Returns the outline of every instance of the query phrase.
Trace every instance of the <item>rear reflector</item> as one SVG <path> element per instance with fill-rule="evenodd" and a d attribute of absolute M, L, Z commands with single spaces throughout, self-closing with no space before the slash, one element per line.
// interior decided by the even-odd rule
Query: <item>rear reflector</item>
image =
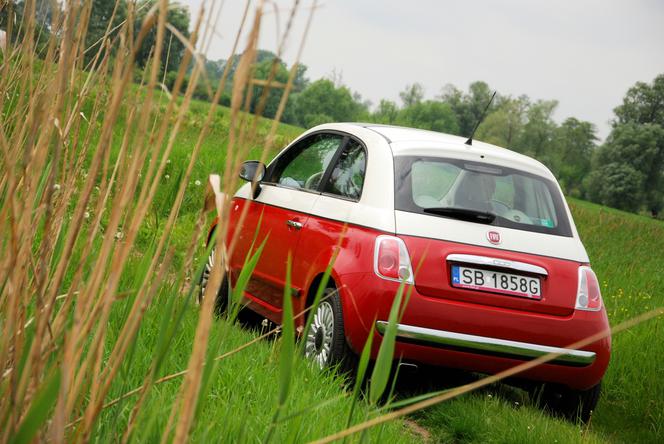
<path fill-rule="evenodd" d="M 399 237 L 385 235 L 377 236 L 375 243 L 374 262 L 374 270 L 377 275 L 384 279 L 413 284 L 413 275 L 410 258 L 406 247 L 403 241 Z"/>
<path fill-rule="evenodd" d="M 599 311 L 602 307 L 602 302 L 600 288 L 597 278 L 591 268 L 586 266 L 579 267 L 577 296 L 576 301 L 575 308 L 579 310 L 592 311 Z"/>

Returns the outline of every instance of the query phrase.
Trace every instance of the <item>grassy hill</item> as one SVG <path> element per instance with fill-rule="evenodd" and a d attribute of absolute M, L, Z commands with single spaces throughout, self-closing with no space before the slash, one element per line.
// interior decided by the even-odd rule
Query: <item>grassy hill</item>
<path fill-rule="evenodd" d="M 661 340 L 664 334 L 664 321 L 661 317 L 613 337 L 611 362 L 604 380 L 602 397 L 589 425 L 580 427 L 555 419 L 533 407 L 523 392 L 515 389 L 500 387 L 435 407 L 419 415 L 420 422 L 443 442 L 652 442 L 661 442 L 664 438 L 664 381 L 660 376 L 664 345 Z M 604 300 L 611 324 L 615 325 L 636 315 L 664 304 L 664 223 L 655 220 L 577 200 L 570 200 L 575 222 L 601 284 Z"/>
<path fill-rule="evenodd" d="M 534 407 L 524 392 L 502 384 L 422 411 L 407 420 L 397 420 L 352 437 L 351 442 L 368 441 L 411 442 L 427 438 L 444 442 L 530 442 L 537 440 L 556 442 L 648 442 L 664 440 L 664 384 L 660 376 L 664 353 L 662 342 L 664 320 L 658 319 L 634 328 L 613 338 L 613 357 L 605 380 L 604 394 L 589 426 L 578 426 L 553 418 Z M 277 418 L 278 395 L 283 382 L 279 367 L 282 341 L 277 338 L 256 340 L 261 333 L 220 319 L 214 321 L 199 400 L 196 404 L 192 438 L 197 441 L 257 442 L 271 439 L 275 442 L 300 442 L 320 438 L 385 412 L 363 400 L 356 402 L 344 380 L 333 372 L 320 372 L 300 358 L 293 363 L 291 393 Z M 123 433 L 138 402 L 144 403 L 135 422 L 133 439 L 140 441 L 157 441 L 169 424 L 173 406 L 180 394 L 182 377 L 191 356 L 200 311 L 186 290 L 207 253 L 201 244 L 189 258 L 186 251 L 199 221 L 208 174 L 222 172 L 228 145 L 229 109 L 221 108 L 214 114 L 210 131 L 203 143 L 191 177 L 187 178 L 186 190 L 174 229 L 167 240 L 175 255 L 141 321 L 139 331 L 121 360 L 118 377 L 105 379 L 111 384 L 105 402 L 120 399 L 103 409 L 99 421 L 91 420 L 92 440 L 115 441 Z M 613 325 L 655 307 L 664 306 L 664 223 L 578 201 L 571 202 L 576 222 L 600 281 L 610 319 Z M 151 282 L 148 270 L 167 219 L 210 105 L 194 101 L 184 118 L 149 210 L 141 225 L 126 263 L 116 268 L 109 267 L 102 278 L 121 272 L 118 288 L 107 298 L 109 316 L 98 368 L 83 373 L 77 383 L 94 388 L 97 376 L 112 360 L 112 352 L 144 282 Z M 110 207 L 101 212 L 98 230 L 93 224 L 102 192 L 94 187 L 81 230 L 62 287 L 68 293 L 81 263 L 84 284 L 94 272 L 93 266 L 103 243 L 112 238 L 116 252 L 122 248 L 128 220 L 122 219 L 117 232 L 109 230 Z M 125 135 L 138 129 L 126 115 L 113 126 L 112 148 L 105 164 L 114 165 Z M 81 171 L 71 171 L 72 200 L 62 205 L 66 228 L 88 170 L 85 161 Z M 275 147 L 266 156 L 270 158 L 303 130 L 280 124 Z M 168 377 L 150 390 L 141 402 L 135 394 L 119 399 L 141 385 L 152 371 L 155 378 Z M 94 111 L 87 101 L 81 110 L 80 128 L 87 128 Z M 72 410 L 74 418 L 85 411 L 86 391 L 70 398 L 79 403 Z M 17 127 L 23 114 L 10 108 L 20 100 L 4 103 L 3 117 L 11 114 Z M 260 158 L 263 148 L 257 141 L 246 157 Z M 263 119 L 258 126 L 258 135 L 266 135 L 272 122 Z M 57 264 L 63 241 L 60 237 L 55 244 L 53 264 Z M 44 186 L 46 172 L 36 171 L 34 184 Z M 32 336 L 36 322 L 26 321 L 23 328 Z M 396 396 L 407 397 L 410 389 L 397 388 Z M 90 339 L 86 335 L 80 343 L 83 354 Z M 78 423 L 67 423 L 73 438 Z M 71 160 L 80 154 L 72 143 Z M 35 293 L 26 290 L 29 305 Z M 26 313 L 32 317 L 36 310 L 27 307 Z M 60 361 L 54 358 L 50 365 L 57 367 Z M 162 94 L 155 107 L 166 101 Z M 123 168 L 131 164 L 127 158 L 121 164 Z M 14 88 L 15 97 L 21 96 L 20 89 Z M 156 112 L 154 126 L 162 115 Z M 413 418 L 424 430 L 412 425 Z M 103 123 L 103 112 L 95 123 Z M 89 325 L 99 326 L 94 317 Z M 83 242 L 90 235 L 90 245 Z"/>
<path fill-rule="evenodd" d="M 415 416 L 440 441 L 473 442 L 529 441 L 536 439 L 564 442 L 587 441 L 610 442 L 645 442 L 662 439 L 664 435 L 664 384 L 658 376 L 664 350 L 661 340 L 664 320 L 656 319 L 613 338 L 613 358 L 605 379 L 603 396 L 589 426 L 577 426 L 554 418 L 532 406 L 524 392 L 503 385 L 432 408 Z M 664 304 L 664 226 L 662 222 L 571 199 L 575 221 L 601 283 L 605 304 L 613 325 L 640 313 Z M 221 362 L 211 377 L 209 391 L 202 405 L 194 437 L 219 436 L 253 439 L 259 438 L 269 420 L 273 406 L 277 347 L 273 341 L 261 341 L 250 349 Z M 325 420 L 310 422 L 308 412 L 296 418 L 281 438 L 311 439 L 344 428 L 348 405 L 340 379 L 328 373 L 320 373 L 299 362 L 296 376 L 298 396 L 289 407 L 290 412 L 310 408 L 328 399 L 333 399 L 316 416 Z M 178 243 L 178 232 L 185 238 L 201 202 L 203 187 L 194 186 L 196 179 L 204 184 L 208 173 L 219 172 L 224 156 L 224 116 L 227 111 L 221 109 L 219 122 L 202 151 L 173 242 Z M 160 308 L 152 308 L 134 351 L 137 358 L 122 386 L 115 391 L 117 395 L 140 382 L 140 376 L 150 360 L 141 363 L 140 357 L 148 355 L 154 346 L 156 325 L 163 314 Z M 195 102 L 172 157 L 169 180 L 176 178 L 196 135 L 198 113 L 203 113 L 207 104 Z M 183 324 L 167 365 L 173 371 L 184 367 L 195 324 L 196 306 L 186 308 Z M 213 334 L 225 337 L 222 351 L 259 334 L 217 321 Z M 166 383 L 152 401 L 157 411 L 161 408 L 168 412 L 169 398 L 175 395 Z M 383 431 L 398 440 L 410 440 L 403 423 L 397 422 Z M 123 408 L 118 406 L 108 412 L 101 430 L 114 427 L 115 421 L 122 421 Z M 282 146 L 303 130 L 283 125 L 279 131 Z M 158 201 L 167 211 L 169 194 L 167 185 Z M 158 225 L 146 228 L 141 238 L 148 246 L 151 229 L 159 230 Z M 202 248 L 195 259 L 196 264 L 203 260 Z M 250 157 L 258 157 L 258 146 Z M 238 417 L 229 412 L 245 412 Z"/>

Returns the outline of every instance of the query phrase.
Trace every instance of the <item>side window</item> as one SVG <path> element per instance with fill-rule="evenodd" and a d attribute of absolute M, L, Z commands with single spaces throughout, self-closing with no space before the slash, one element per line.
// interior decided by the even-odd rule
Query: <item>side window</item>
<path fill-rule="evenodd" d="M 334 194 L 353 199 L 359 199 L 363 185 L 366 167 L 366 154 L 364 148 L 357 142 L 351 139 L 346 145 L 332 171 L 329 179 L 323 191 L 326 193 Z"/>
<path fill-rule="evenodd" d="M 298 189 L 317 190 L 321 180 L 326 170 L 343 140 L 343 136 L 335 134 L 317 134 L 306 139 L 291 149 L 279 160 L 271 179 L 272 182 L 288 187 Z"/>

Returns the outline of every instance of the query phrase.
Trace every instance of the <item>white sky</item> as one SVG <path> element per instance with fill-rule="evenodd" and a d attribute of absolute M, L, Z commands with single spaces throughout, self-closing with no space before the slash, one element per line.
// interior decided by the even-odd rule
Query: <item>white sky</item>
<path fill-rule="evenodd" d="M 423 84 L 427 99 L 436 96 L 445 84 L 451 83 L 464 90 L 474 80 L 484 80 L 501 94 L 517 95 L 526 94 L 532 99 L 557 99 L 559 103 L 556 119 L 560 121 L 572 116 L 595 123 L 602 139 L 610 130 L 608 122 L 627 89 L 637 81 L 651 82 L 657 74 L 664 73 L 664 0 L 561 0 L 549 1 L 523 0 L 374 0 L 319 0 L 320 8 L 316 11 L 301 62 L 308 66 L 308 77 L 313 80 L 330 75 L 334 71 L 342 74 L 343 83 L 375 104 L 382 98 L 398 101 L 398 93 L 408 84 L 416 82 Z M 211 59 L 228 58 L 246 0 L 213 0 L 222 4 L 221 20 L 207 56 Z M 294 60 L 312 0 L 302 0 L 293 34 L 283 58 L 290 64 Z M 275 51 L 277 46 L 276 14 L 270 14 L 264 19 L 259 47 Z M 280 9 L 279 19 L 282 30 L 293 1 L 274 0 L 267 3 L 269 10 L 275 5 Z M 191 8 L 192 22 L 204 0 L 178 0 Z M 253 0 L 252 8 L 261 0 Z"/>

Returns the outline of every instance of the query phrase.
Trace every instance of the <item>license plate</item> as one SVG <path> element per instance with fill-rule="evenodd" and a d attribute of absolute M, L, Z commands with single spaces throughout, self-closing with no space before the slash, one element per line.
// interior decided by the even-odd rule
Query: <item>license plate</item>
<path fill-rule="evenodd" d="M 472 268 L 455 265 L 452 268 L 452 286 L 454 287 L 471 289 L 498 293 L 533 299 L 541 300 L 541 292 L 540 279 L 531 277 L 481 269 Z"/>

